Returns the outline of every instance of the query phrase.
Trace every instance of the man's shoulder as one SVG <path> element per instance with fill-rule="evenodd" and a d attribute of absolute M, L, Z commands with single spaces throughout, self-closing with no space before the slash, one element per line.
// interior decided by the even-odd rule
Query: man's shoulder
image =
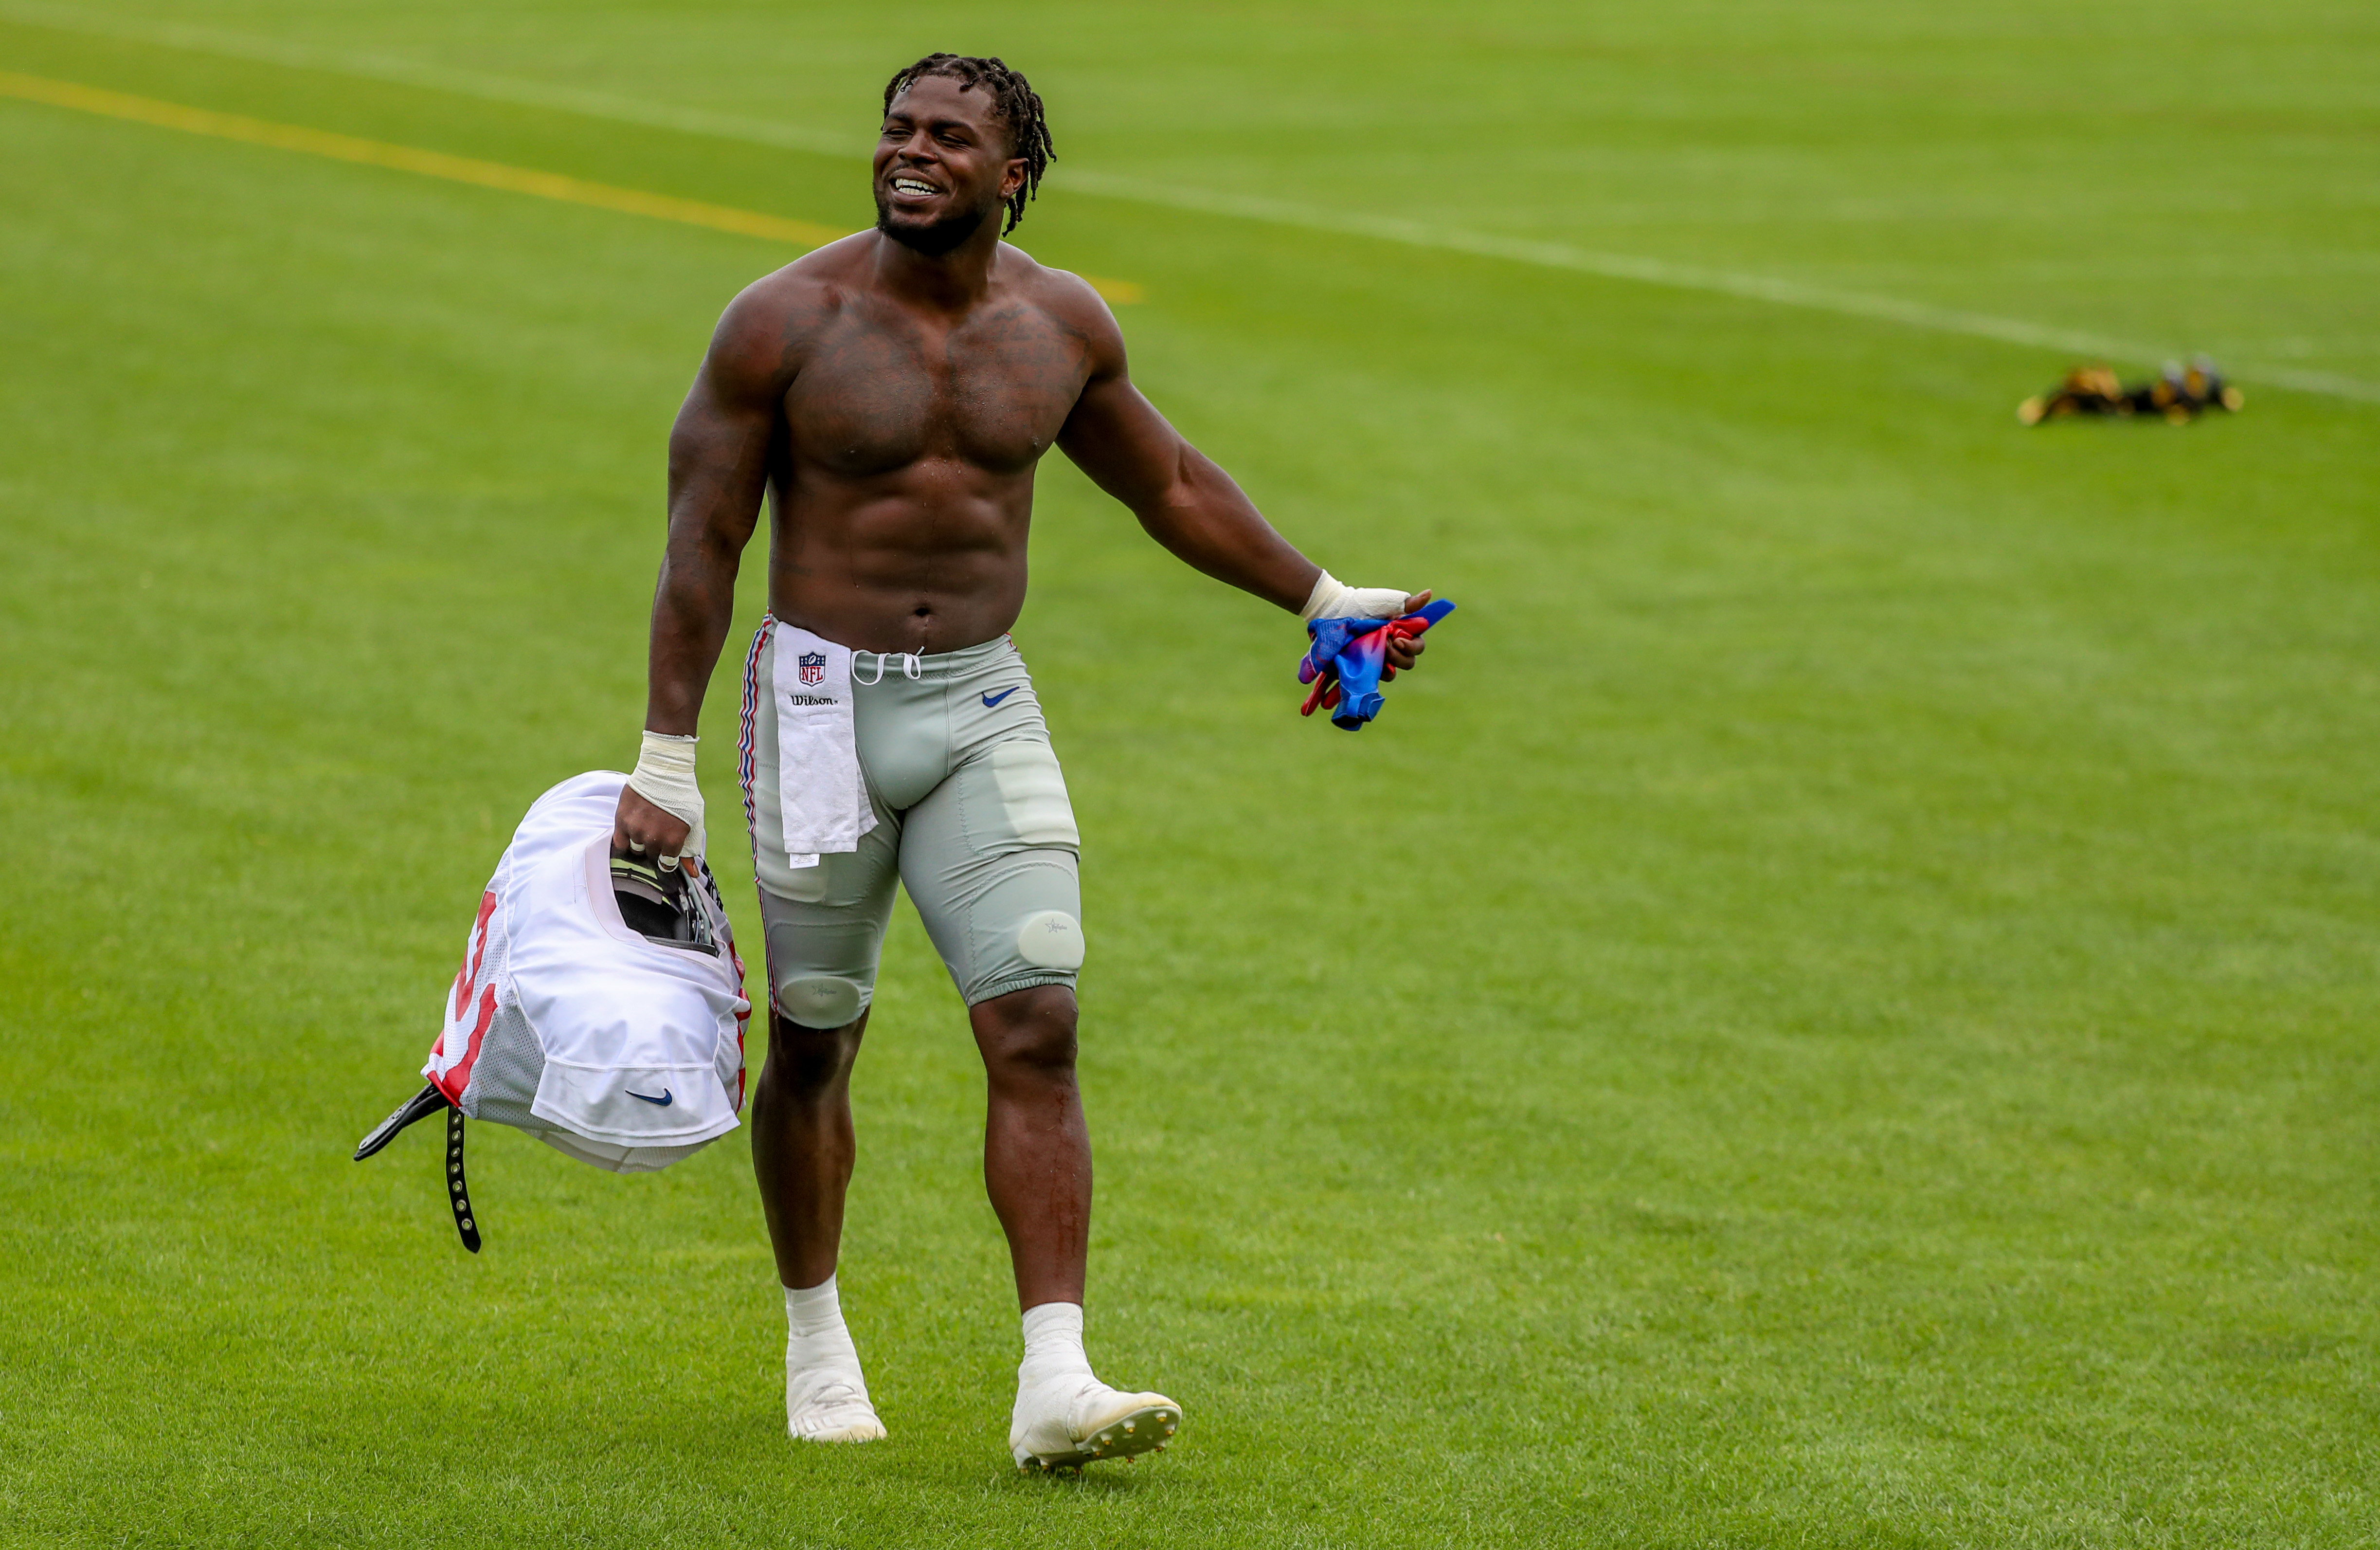
<path fill-rule="evenodd" d="M 775 339 L 801 334 L 838 311 L 864 275 L 866 249 L 871 234 L 861 232 L 821 247 L 751 283 L 732 300 L 722 321 L 722 332 L 760 335 Z"/>
<path fill-rule="evenodd" d="M 864 267 L 857 253 L 868 233 L 833 242 L 748 285 L 732 299 L 719 320 L 707 358 L 711 377 L 732 388 L 758 393 L 780 391 L 800 369 L 809 346 L 847 305 Z"/>
<path fill-rule="evenodd" d="M 999 248 L 1003 278 L 1016 287 L 1021 294 L 1052 310 L 1105 311 L 1105 303 L 1089 283 L 1071 272 L 1040 262 L 1025 250 L 1004 242 Z"/>
<path fill-rule="evenodd" d="M 1003 243 L 1000 251 L 1005 278 L 1014 287 L 1018 296 L 1075 331 L 1099 338 L 1116 333 L 1116 324 L 1106 302 L 1090 283 L 1070 272 L 1039 262 L 1023 250 Z"/>

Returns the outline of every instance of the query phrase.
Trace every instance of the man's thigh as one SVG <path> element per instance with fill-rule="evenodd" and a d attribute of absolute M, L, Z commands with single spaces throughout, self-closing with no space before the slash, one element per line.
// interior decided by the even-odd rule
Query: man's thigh
<path fill-rule="evenodd" d="M 744 682 L 741 778 L 751 828 L 764 928 L 771 1007 L 783 1019 L 808 1028 L 840 1028 L 856 1019 L 871 1002 L 881 943 L 897 884 L 900 823 L 870 789 L 876 826 L 861 837 L 856 852 L 823 854 L 816 866 L 793 868 L 783 851 L 775 696 L 771 693 L 775 629 L 771 624 L 756 635 Z"/>
<path fill-rule="evenodd" d="M 954 982 L 969 1007 L 1032 985 L 1074 985 L 1084 956 L 1076 830 L 1054 755 L 1046 738 L 1023 736 L 976 750 L 929 794 L 904 815 L 900 843 L 901 877 Z"/>
<path fill-rule="evenodd" d="M 823 855 L 815 868 L 781 869 L 759 887 L 772 1005 L 780 1017 L 800 1026 L 817 1029 L 839 1028 L 857 1019 L 872 1002 L 883 936 L 896 888 L 902 824 L 884 820 L 861 839 L 856 852 Z"/>

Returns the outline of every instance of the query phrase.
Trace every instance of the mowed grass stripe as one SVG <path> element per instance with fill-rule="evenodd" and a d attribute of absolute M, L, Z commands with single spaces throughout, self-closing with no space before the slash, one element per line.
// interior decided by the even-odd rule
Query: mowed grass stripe
<path fill-rule="evenodd" d="M 851 234 L 827 226 L 557 174 L 172 103 L 63 80 L 0 70 L 0 95 L 201 135 L 426 176 L 487 188 L 742 235 L 812 250 Z M 1135 283 L 1085 276 L 1110 302 L 1127 303 L 1143 299 L 1144 290 Z"/>
<path fill-rule="evenodd" d="M 2161 344 L 1806 281 L 1408 219 L 1069 166 L 1051 169 L 1052 183 L 1106 199 L 1589 275 L 1601 279 L 1720 296 L 2038 349 L 2143 362 L 2181 357 L 2189 351 Z M 0 15 L 34 26 L 392 83 L 838 158 L 858 153 L 856 145 L 838 135 L 765 120 L 405 59 L 189 25 L 101 17 L 24 0 L 0 0 Z M 2246 359 L 2227 361 L 2232 376 L 2307 394 L 2380 406 L 2380 384 L 2337 372 Z M 1142 299 L 1137 286 L 1090 278 L 1111 302 Z"/>

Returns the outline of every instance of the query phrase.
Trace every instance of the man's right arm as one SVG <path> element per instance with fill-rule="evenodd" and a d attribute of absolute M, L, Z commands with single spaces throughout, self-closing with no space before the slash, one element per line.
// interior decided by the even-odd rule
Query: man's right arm
<path fill-rule="evenodd" d="M 669 445 L 667 539 L 654 598 L 650 634 L 648 711 L 644 756 L 619 802 L 613 848 L 672 858 L 686 846 L 701 810 L 692 785 L 692 740 L 709 678 L 730 627 L 741 554 L 752 534 L 765 491 L 771 438 L 779 425 L 789 372 L 783 313 L 767 281 L 738 297 L 726 311 L 672 431 Z"/>

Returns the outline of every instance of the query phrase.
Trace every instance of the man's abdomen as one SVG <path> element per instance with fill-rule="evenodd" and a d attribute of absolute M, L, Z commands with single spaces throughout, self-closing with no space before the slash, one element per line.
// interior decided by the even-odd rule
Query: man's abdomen
<path fill-rule="evenodd" d="M 994 473 L 957 457 L 933 456 L 866 479 L 838 476 L 805 458 L 784 470 L 776 487 L 771 554 L 771 612 L 855 648 L 944 653 L 996 640 L 1015 623 L 1026 595 L 1033 469 Z"/>

